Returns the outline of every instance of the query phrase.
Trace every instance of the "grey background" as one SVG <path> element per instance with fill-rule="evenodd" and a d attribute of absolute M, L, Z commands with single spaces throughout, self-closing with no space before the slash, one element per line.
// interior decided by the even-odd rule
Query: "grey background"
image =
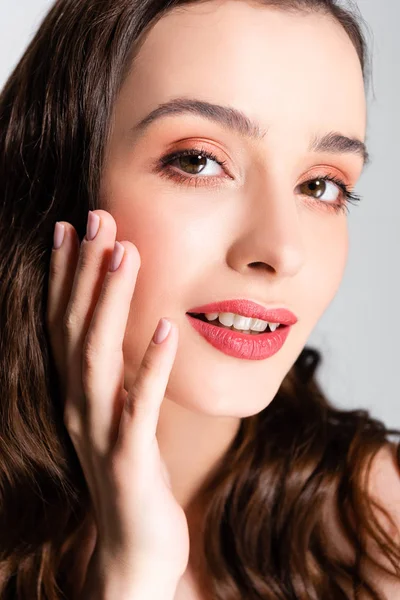
<path fill-rule="evenodd" d="M 358 206 L 351 206 L 349 218 L 350 244 L 349 260 L 340 290 L 312 333 L 308 341 L 322 351 L 324 362 L 320 370 L 319 379 L 330 398 L 338 405 L 345 408 L 366 408 L 376 417 L 382 419 L 388 426 L 400 428 L 400 397 L 399 384 L 400 362 L 400 281 L 400 195 L 398 175 L 400 171 L 400 67 L 400 37 L 397 32 L 400 19 L 400 0 L 358 0 L 358 7 L 367 24 L 367 40 L 373 56 L 373 77 L 368 95 L 369 115 L 367 141 L 372 161 L 361 178 L 355 191 L 364 198 Z M 0 88 L 20 57 L 41 19 L 52 4 L 52 0 L 0 0 Z"/>

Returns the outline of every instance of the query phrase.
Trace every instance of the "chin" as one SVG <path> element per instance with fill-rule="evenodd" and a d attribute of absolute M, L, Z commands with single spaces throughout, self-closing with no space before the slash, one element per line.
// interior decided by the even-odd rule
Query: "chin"
<path fill-rule="evenodd" d="M 203 376 L 201 383 L 196 384 L 192 377 L 190 382 L 184 377 L 178 382 L 176 378 L 171 377 L 167 390 L 166 399 L 199 414 L 220 417 L 246 418 L 262 411 L 272 402 L 281 385 L 282 378 L 274 377 L 274 382 L 270 379 L 266 384 L 265 380 L 259 383 L 253 380 L 251 385 L 242 377 L 240 383 L 221 377 L 217 381 L 210 379 L 205 383 Z"/>

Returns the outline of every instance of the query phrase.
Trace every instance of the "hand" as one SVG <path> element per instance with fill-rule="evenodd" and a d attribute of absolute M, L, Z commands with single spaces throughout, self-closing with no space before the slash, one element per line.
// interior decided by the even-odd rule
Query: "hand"
<path fill-rule="evenodd" d="M 114 273 L 108 271 L 116 236 L 116 222 L 105 210 L 97 210 L 93 213 L 100 218 L 100 228 L 92 242 L 84 238 L 79 249 L 79 238 L 73 226 L 64 221 L 65 235 L 61 248 L 53 250 L 50 268 L 48 300 L 46 319 L 52 350 L 64 396 L 64 421 L 85 475 L 94 508 L 97 531 L 96 555 L 100 565 L 117 576 L 129 579 L 149 567 L 154 575 L 161 568 L 177 575 L 177 581 L 186 569 L 189 556 L 189 535 L 186 515 L 172 493 L 168 474 L 160 453 L 156 435 L 159 412 L 176 354 L 179 329 L 172 323 L 168 338 L 159 345 L 150 340 L 135 381 L 129 390 L 124 389 L 123 341 L 133 293 L 140 265 L 140 255 L 133 243 L 125 241 L 121 244 L 125 250 L 121 265 Z"/>

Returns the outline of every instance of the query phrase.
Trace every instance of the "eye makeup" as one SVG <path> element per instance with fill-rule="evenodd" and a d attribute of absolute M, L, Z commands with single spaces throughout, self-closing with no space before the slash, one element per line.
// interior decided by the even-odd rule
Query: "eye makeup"
<path fill-rule="evenodd" d="M 231 179 L 231 175 L 223 176 L 203 176 L 200 174 L 188 174 L 181 170 L 177 171 L 173 164 L 184 157 L 194 157 L 190 164 L 195 165 L 196 159 L 204 159 L 212 161 L 218 164 L 227 173 L 226 167 L 227 161 L 221 160 L 212 152 L 203 147 L 188 147 L 177 151 L 171 152 L 163 156 L 156 162 L 155 171 L 161 175 L 181 185 L 193 186 L 195 187 L 202 186 L 215 187 L 220 185 L 221 180 L 227 177 Z M 313 198 L 326 209 L 338 213 L 342 212 L 349 213 L 349 204 L 353 204 L 360 201 L 361 197 L 353 193 L 352 188 L 345 183 L 340 177 L 330 174 L 322 173 L 314 175 L 312 179 L 306 180 L 299 184 L 297 188 L 303 188 L 307 184 L 319 183 L 324 182 L 334 184 L 340 192 L 339 196 L 339 200 L 335 202 L 319 200 L 319 198 Z M 303 194 L 309 198 L 314 197 Z"/>

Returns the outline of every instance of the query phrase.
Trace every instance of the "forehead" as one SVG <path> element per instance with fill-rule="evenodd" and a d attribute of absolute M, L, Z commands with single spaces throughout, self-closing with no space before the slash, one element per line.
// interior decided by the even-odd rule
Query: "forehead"
<path fill-rule="evenodd" d="M 241 0 L 211 1 L 199 4 L 195 3 L 176 8 L 160 19 L 148 32 L 122 90 L 138 118 L 173 97 L 192 97 L 238 107 L 268 129 L 317 132 L 323 130 L 340 130 L 358 137 L 364 138 L 366 123 L 366 107 L 364 85 L 361 67 L 356 50 L 344 29 L 329 16 L 319 13 L 289 12 L 256 5 Z"/>

